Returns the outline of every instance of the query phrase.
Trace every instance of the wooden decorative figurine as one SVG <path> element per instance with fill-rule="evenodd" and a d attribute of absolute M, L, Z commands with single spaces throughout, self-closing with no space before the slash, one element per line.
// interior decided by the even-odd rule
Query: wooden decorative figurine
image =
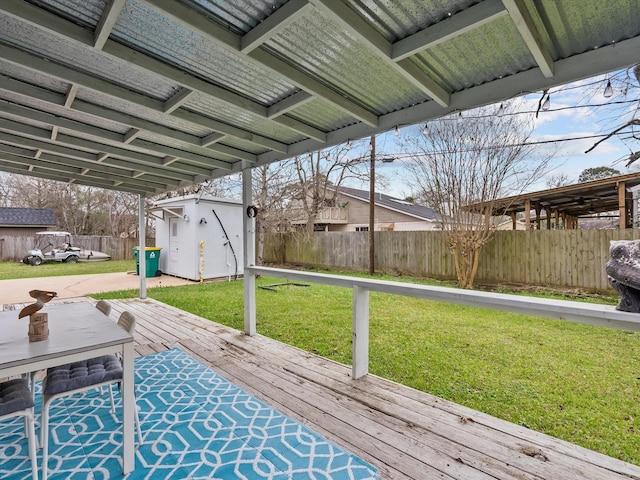
<path fill-rule="evenodd" d="M 31 297 L 36 299 L 36 303 L 24 307 L 19 313 L 18 318 L 24 317 L 28 315 L 30 319 L 28 334 L 31 342 L 41 341 L 47 339 L 49 334 L 48 325 L 48 313 L 38 313 L 45 306 L 43 305 L 52 299 L 57 296 L 57 292 L 37 290 L 33 290 L 28 293 Z"/>

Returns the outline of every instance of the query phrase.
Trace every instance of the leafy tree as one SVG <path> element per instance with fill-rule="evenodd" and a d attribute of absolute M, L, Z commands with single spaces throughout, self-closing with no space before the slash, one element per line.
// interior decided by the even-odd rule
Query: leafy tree
<path fill-rule="evenodd" d="M 578 183 L 582 183 L 611 177 L 621 175 L 621 172 L 617 169 L 605 166 L 601 166 L 599 167 L 587 168 L 581 172 L 578 179 Z"/>
<path fill-rule="evenodd" d="M 487 107 L 429 122 L 428 129 L 423 133 L 418 127 L 411 137 L 405 136 L 402 141 L 403 147 L 412 160 L 407 165 L 409 181 L 420 198 L 431 196 L 432 204 L 442 217 L 442 225 L 450 249 L 454 258 L 458 282 L 462 288 L 472 288 L 477 271 L 481 249 L 491 238 L 494 232 L 492 214 L 501 216 L 505 210 L 495 212 L 497 200 L 504 196 L 519 194 L 545 172 L 551 156 L 533 148 L 527 141 L 533 129 L 532 119 L 512 114 L 518 108 L 514 101 L 504 105 L 502 114 L 498 114 L 497 107 Z M 479 206 L 474 209 L 470 208 L 471 203 Z"/>

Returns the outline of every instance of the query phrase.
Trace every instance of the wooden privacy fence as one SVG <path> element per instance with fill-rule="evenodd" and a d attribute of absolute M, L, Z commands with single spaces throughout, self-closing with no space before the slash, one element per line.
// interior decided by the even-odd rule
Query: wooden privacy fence
<path fill-rule="evenodd" d="M 103 252 L 111 256 L 113 260 L 134 259 L 132 248 L 140 243 L 137 238 L 125 238 L 102 236 L 73 236 L 73 243 L 87 249 L 99 251 Z M 28 250 L 34 248 L 35 240 L 33 236 L 0 236 L 0 261 L 20 261 L 26 254 Z M 147 237 L 146 242 L 147 246 L 155 246 L 155 239 Z"/>
<path fill-rule="evenodd" d="M 504 283 L 602 290 L 610 288 L 604 266 L 609 259 L 610 241 L 640 239 L 640 230 L 636 229 L 620 230 L 558 230 L 498 231 L 482 251 L 476 282 L 481 284 Z M 365 272 L 368 268 L 368 232 L 317 232 L 304 241 L 292 234 L 274 234 L 265 238 L 264 263 L 295 264 L 326 268 L 340 268 Z M 376 270 L 393 274 L 421 276 L 443 279 L 455 279 L 455 265 L 442 232 L 428 232 L 375 232 Z"/>

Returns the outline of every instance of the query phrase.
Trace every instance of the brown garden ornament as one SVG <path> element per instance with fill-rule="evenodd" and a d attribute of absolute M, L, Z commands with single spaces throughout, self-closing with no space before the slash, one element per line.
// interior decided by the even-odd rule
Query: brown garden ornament
<path fill-rule="evenodd" d="M 45 340 L 47 339 L 49 334 L 48 325 L 48 314 L 38 312 L 43 308 L 45 303 L 57 296 L 57 292 L 37 290 L 33 290 L 28 293 L 31 297 L 36 299 L 36 303 L 24 307 L 19 313 L 18 318 L 22 318 L 28 315 L 30 319 L 28 334 L 30 342 L 35 342 Z"/>

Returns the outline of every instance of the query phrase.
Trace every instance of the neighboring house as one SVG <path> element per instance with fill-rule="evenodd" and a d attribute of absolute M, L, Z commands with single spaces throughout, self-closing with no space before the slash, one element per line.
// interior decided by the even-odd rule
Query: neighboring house
<path fill-rule="evenodd" d="M 34 234 L 38 231 L 46 230 L 57 225 L 53 210 L 46 208 L 42 209 L 38 208 L 0 208 L 0 235 L 5 236 L 30 236 Z"/>
<path fill-rule="evenodd" d="M 438 212 L 430 208 L 412 203 L 385 194 L 375 193 L 374 231 L 409 231 L 442 230 L 441 218 Z M 314 227 L 315 231 L 369 231 L 369 191 L 345 187 L 339 187 L 333 205 L 322 209 L 317 216 Z M 304 220 L 292 221 L 293 224 L 304 225 Z"/>
<path fill-rule="evenodd" d="M 514 230 L 513 225 L 513 221 L 510 219 L 498 223 L 495 227 L 496 230 Z M 515 225 L 516 226 L 515 230 L 519 230 L 521 231 L 526 230 L 526 223 L 522 220 L 518 219 L 520 220 L 516 220 Z"/>

